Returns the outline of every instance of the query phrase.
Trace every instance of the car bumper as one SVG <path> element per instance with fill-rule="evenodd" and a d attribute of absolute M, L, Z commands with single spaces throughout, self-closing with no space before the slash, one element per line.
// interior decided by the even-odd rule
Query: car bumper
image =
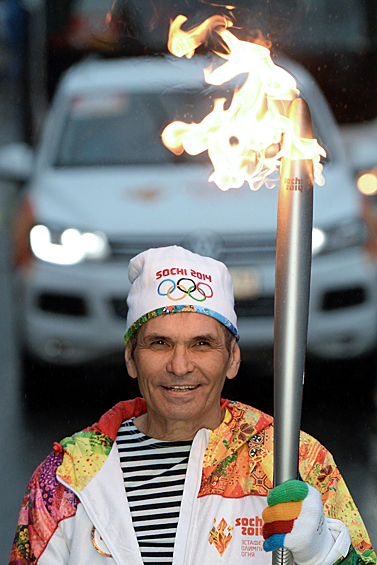
<path fill-rule="evenodd" d="M 52 363 L 79 364 L 109 358 L 117 361 L 122 359 L 124 346 L 123 337 L 126 330 L 126 322 L 122 314 L 122 305 L 130 286 L 127 275 L 127 266 L 116 263 L 86 263 L 72 267 L 65 267 L 41 262 L 37 262 L 24 280 L 25 297 L 24 312 L 25 344 L 30 353 L 42 360 Z M 375 267 L 360 250 L 352 249 L 340 253 L 316 257 L 313 261 L 309 317 L 308 353 L 324 358 L 339 359 L 355 357 L 368 352 L 375 346 L 377 338 L 377 296 Z M 270 315 L 258 315 L 238 318 L 241 350 L 247 355 L 273 348 L 273 317 L 271 311 Z M 274 264 L 266 264 L 255 268 L 261 281 L 259 293 L 263 296 L 272 298 L 274 291 Z M 347 305 L 342 304 L 343 297 L 347 301 Z"/>

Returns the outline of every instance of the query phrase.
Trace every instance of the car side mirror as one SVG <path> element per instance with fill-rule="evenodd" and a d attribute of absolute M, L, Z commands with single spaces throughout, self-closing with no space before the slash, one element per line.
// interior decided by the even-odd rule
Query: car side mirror
<path fill-rule="evenodd" d="M 360 139 L 353 143 L 350 148 L 350 155 L 348 156 L 353 167 L 356 173 L 376 168 L 377 164 L 377 139 L 371 139 L 366 138 L 364 139 Z"/>
<path fill-rule="evenodd" d="M 18 183 L 26 183 L 30 178 L 32 173 L 34 157 L 34 153 L 31 147 L 27 144 L 23 142 L 14 142 L 0 147 L 0 180 L 7 181 L 12 181 Z"/>
<path fill-rule="evenodd" d="M 372 121 L 359 124 L 352 124 L 341 126 L 340 131 L 346 155 L 347 161 L 356 178 L 361 174 L 372 169 L 375 169 L 377 165 L 377 120 Z"/>

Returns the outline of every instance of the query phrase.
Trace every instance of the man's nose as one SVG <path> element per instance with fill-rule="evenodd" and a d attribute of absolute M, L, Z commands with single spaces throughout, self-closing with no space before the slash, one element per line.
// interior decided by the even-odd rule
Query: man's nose
<path fill-rule="evenodd" d="M 194 367 L 187 349 L 185 346 L 178 345 L 173 348 L 171 355 L 167 365 L 167 370 L 171 373 L 177 376 L 181 377 L 193 371 Z"/>

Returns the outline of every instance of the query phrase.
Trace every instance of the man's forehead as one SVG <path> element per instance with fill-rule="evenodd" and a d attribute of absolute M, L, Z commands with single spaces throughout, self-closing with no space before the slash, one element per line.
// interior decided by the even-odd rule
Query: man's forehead
<path fill-rule="evenodd" d="M 222 324 L 217 320 L 207 315 L 194 312 L 180 312 L 172 314 L 172 313 L 160 315 L 145 322 L 139 329 L 140 333 L 144 336 L 151 334 L 158 334 L 162 335 L 173 334 L 184 336 L 208 334 L 212 334 L 217 335 L 222 333 Z"/>

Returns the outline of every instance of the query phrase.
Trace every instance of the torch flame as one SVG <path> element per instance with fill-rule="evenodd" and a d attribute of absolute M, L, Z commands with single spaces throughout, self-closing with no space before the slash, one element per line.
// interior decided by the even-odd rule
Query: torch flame
<path fill-rule="evenodd" d="M 326 152 L 315 139 L 305 139 L 295 135 L 294 124 L 287 117 L 289 104 L 300 95 L 295 80 L 288 72 L 273 63 L 269 49 L 263 45 L 239 40 L 229 30 L 233 23 L 225 16 L 213 16 L 198 26 L 188 31 L 182 31 L 182 26 L 188 19 L 180 14 L 171 24 L 168 43 L 169 50 L 174 56 L 191 58 L 197 49 L 211 33 L 217 32 L 229 53 L 215 53 L 225 61 L 220 67 L 204 69 L 206 83 L 219 86 L 226 83 L 240 75 L 248 76 L 243 85 L 235 91 L 230 106 L 225 109 L 226 99 L 215 99 L 213 110 L 199 124 L 176 121 L 168 125 L 162 133 L 162 142 L 178 156 L 185 151 L 193 156 L 207 150 L 214 168 L 209 180 L 215 182 L 222 191 L 233 187 L 241 187 L 246 180 L 252 190 L 256 190 L 264 184 L 270 188 L 276 184 L 281 158 L 286 155 L 293 159 L 313 159 L 316 184 L 324 184 L 320 156 L 326 157 Z"/>
<path fill-rule="evenodd" d="M 187 17 L 179 14 L 171 24 L 169 32 L 168 44 L 168 48 L 171 53 L 178 57 L 182 57 L 185 56 L 190 59 L 194 55 L 195 51 L 200 45 L 204 43 L 208 34 L 209 30 L 214 30 L 218 27 L 225 28 L 232 23 L 224 17 L 219 15 L 216 15 L 209 18 L 201 24 L 190 31 L 186 32 L 181 29 L 182 25 L 187 21 Z"/>

